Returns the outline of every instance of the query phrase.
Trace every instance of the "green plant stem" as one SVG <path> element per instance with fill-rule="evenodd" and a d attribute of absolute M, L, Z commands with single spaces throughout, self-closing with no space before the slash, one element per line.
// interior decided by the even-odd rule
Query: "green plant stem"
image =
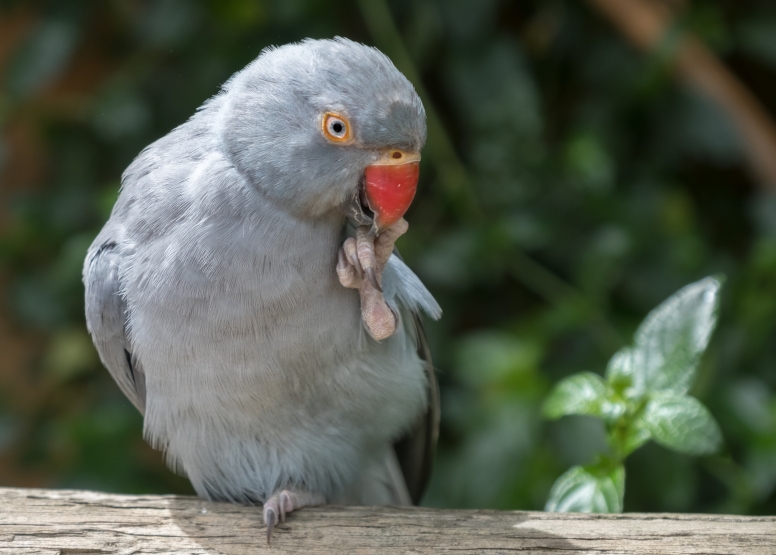
<path fill-rule="evenodd" d="M 620 464 L 624 464 L 625 459 L 639 446 L 635 445 L 628 446 L 628 439 L 631 435 L 633 426 L 641 414 L 645 410 L 647 403 L 647 398 L 642 398 L 630 409 L 620 416 L 614 424 L 609 427 L 608 441 L 613 458 Z"/>
<path fill-rule="evenodd" d="M 629 422 L 625 421 L 614 426 L 608 435 L 608 440 L 613 458 L 618 464 L 623 464 L 628 454 L 625 441 L 629 434 L 631 426 Z"/>

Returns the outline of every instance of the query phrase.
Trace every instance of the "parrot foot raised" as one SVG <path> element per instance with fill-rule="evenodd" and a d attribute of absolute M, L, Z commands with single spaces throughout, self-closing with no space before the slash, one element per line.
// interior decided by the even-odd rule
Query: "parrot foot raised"
<path fill-rule="evenodd" d="M 408 230 L 408 223 L 403 218 L 375 237 L 370 236 L 368 226 L 362 226 L 357 229 L 356 238 L 347 238 L 338 252 L 337 275 L 343 287 L 358 289 L 360 293 L 362 317 L 367 330 L 374 339 L 379 341 L 391 336 L 396 330 L 398 321 L 395 313 L 385 302 L 382 289 L 382 274 L 388 260 L 393 252 L 395 241 Z"/>
<path fill-rule="evenodd" d="M 303 490 L 292 490 L 284 489 L 272 495 L 263 505 L 263 519 L 267 529 L 267 543 L 269 544 L 275 527 L 278 522 L 285 523 L 286 515 L 294 510 L 307 506 L 323 505 L 325 502 L 323 495 Z"/>

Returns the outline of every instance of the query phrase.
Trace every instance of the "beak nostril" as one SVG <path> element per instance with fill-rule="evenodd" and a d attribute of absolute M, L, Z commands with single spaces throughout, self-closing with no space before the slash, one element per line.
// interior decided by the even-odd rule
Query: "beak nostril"
<path fill-rule="evenodd" d="M 402 157 L 402 153 L 398 151 L 394 151 L 392 155 L 392 158 L 395 159 L 399 159 Z"/>

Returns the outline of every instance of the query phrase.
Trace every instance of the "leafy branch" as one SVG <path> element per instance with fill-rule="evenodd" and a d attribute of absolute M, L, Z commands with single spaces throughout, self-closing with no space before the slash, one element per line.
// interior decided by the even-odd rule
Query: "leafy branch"
<path fill-rule="evenodd" d="M 700 455 L 713 453 L 719 448 L 722 438 L 718 425 L 706 407 L 687 393 L 694 380 L 700 358 L 707 346 L 716 323 L 721 280 L 708 277 L 682 289 L 651 312 L 637 330 L 633 345 L 620 350 L 609 361 L 604 378 L 589 372 L 576 373 L 557 384 L 544 403 L 544 417 L 555 419 L 572 414 L 588 415 L 602 419 L 606 426 L 609 452 L 598 456 L 591 465 L 573 467 L 555 482 L 546 505 L 546 511 L 570 512 L 622 512 L 625 478 L 624 460 L 635 450 L 651 439 L 666 447 L 685 454 Z"/>

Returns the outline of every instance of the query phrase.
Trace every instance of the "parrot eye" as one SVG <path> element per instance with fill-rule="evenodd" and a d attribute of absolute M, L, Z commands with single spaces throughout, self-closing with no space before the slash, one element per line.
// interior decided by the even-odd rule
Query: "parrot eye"
<path fill-rule="evenodd" d="M 348 120 L 343 116 L 332 113 L 325 113 L 323 120 L 322 130 L 325 137 L 329 140 L 336 143 L 344 143 L 350 141 L 351 137 L 351 130 Z"/>

